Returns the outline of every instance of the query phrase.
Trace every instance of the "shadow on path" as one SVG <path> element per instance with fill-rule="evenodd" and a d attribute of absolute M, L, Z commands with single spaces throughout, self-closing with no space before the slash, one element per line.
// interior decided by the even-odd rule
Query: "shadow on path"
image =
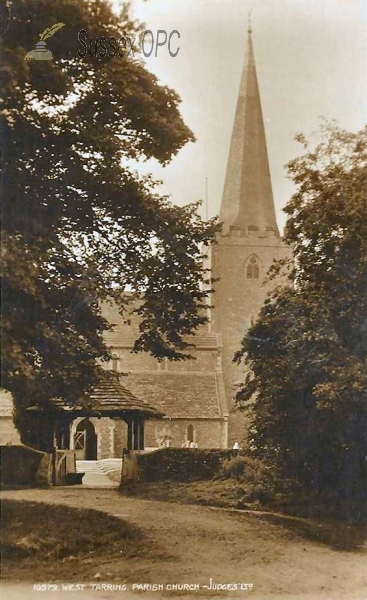
<path fill-rule="evenodd" d="M 278 515 L 263 514 L 258 517 L 263 519 L 308 540 L 324 544 L 335 550 L 355 552 L 360 552 L 367 551 L 367 523 L 350 524 L 345 522 L 336 521 L 332 522 L 322 522 L 298 518 L 289 518 Z"/>

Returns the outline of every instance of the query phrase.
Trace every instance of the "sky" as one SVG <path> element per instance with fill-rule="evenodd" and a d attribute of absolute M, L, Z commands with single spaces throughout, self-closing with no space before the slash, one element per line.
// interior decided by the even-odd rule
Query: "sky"
<path fill-rule="evenodd" d="M 282 210 L 294 190 L 293 183 L 287 179 L 285 163 L 302 153 L 302 147 L 293 139 L 298 132 L 312 137 L 319 128 L 320 117 L 337 120 L 342 128 L 356 132 L 367 123 L 367 0 L 132 0 L 133 16 L 143 22 L 155 35 L 158 29 L 179 31 L 180 39 L 174 38 L 180 48 L 176 57 L 170 57 L 167 47 L 159 47 L 157 54 L 145 59 L 149 70 L 157 75 L 161 83 L 174 89 L 182 99 L 181 113 L 186 123 L 194 133 L 197 141 L 186 145 L 165 169 L 152 159 L 138 169 L 144 173 L 151 172 L 158 179 L 163 180 L 162 193 L 169 194 L 173 203 L 180 205 L 205 198 L 207 178 L 208 213 L 210 217 L 219 213 L 238 91 L 245 55 L 249 10 L 251 14 L 254 49 L 266 134 L 275 205 L 279 227 L 283 228 L 286 218 Z M 201 215 L 205 218 L 206 210 L 203 206 Z"/>

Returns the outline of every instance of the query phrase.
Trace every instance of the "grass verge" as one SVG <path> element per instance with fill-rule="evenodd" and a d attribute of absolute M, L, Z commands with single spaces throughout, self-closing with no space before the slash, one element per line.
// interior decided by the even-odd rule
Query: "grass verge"
<path fill-rule="evenodd" d="M 245 483 L 233 479 L 219 480 L 200 481 L 187 483 L 176 483 L 168 481 L 149 483 L 141 483 L 123 489 L 123 494 L 131 496 L 136 496 L 147 499 L 189 504 L 197 504 L 221 508 L 246 509 L 259 512 L 253 514 L 253 517 L 275 524 L 304 539 L 319 542 L 336 550 L 357 551 L 367 551 L 367 522 L 356 523 L 333 519 L 329 513 L 328 520 L 324 514 L 321 520 L 313 514 L 312 508 L 308 513 L 303 505 L 301 511 L 297 505 L 293 511 L 285 510 L 281 503 L 277 505 L 274 503 L 266 504 L 258 502 L 249 502 Z"/>
<path fill-rule="evenodd" d="M 111 515 L 96 510 L 78 509 L 63 506 L 41 503 L 7 500 L 3 500 L 2 505 L 2 561 L 26 561 L 28 565 L 53 561 L 60 561 L 67 558 L 76 557 L 116 555 L 128 557 L 143 553 L 145 547 L 142 534 L 139 528 Z"/>
<path fill-rule="evenodd" d="M 255 509 L 264 509 L 259 502 L 253 502 L 249 503 L 247 500 L 248 496 L 245 491 L 243 484 L 235 480 L 219 480 L 198 481 L 187 483 L 182 483 L 167 481 L 147 483 L 149 482 L 134 485 L 124 486 L 123 491 L 124 495 L 131 496 L 138 496 L 142 498 L 154 500 L 160 500 L 190 504 L 198 504 L 217 507 L 224 507 L 242 509 L 248 508 Z"/>

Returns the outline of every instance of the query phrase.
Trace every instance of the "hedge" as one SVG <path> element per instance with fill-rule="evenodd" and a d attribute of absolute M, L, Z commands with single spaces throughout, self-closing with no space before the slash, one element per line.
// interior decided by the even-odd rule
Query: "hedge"
<path fill-rule="evenodd" d="M 162 481 L 167 480 L 181 482 L 189 482 L 195 480 L 200 480 L 211 479 L 218 474 L 221 468 L 223 461 L 239 454 L 237 450 L 230 449 L 226 450 L 216 449 L 211 449 L 171 448 L 169 447 L 157 450 L 151 453 L 137 455 L 138 475 L 139 481 L 146 482 Z"/>

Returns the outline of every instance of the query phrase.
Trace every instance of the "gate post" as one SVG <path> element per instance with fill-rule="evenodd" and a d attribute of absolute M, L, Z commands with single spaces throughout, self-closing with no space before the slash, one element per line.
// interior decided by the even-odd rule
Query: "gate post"
<path fill-rule="evenodd" d="M 54 485 L 55 487 L 57 480 L 57 472 L 56 474 L 57 468 L 57 448 L 55 445 L 52 450 L 52 485 Z"/>

